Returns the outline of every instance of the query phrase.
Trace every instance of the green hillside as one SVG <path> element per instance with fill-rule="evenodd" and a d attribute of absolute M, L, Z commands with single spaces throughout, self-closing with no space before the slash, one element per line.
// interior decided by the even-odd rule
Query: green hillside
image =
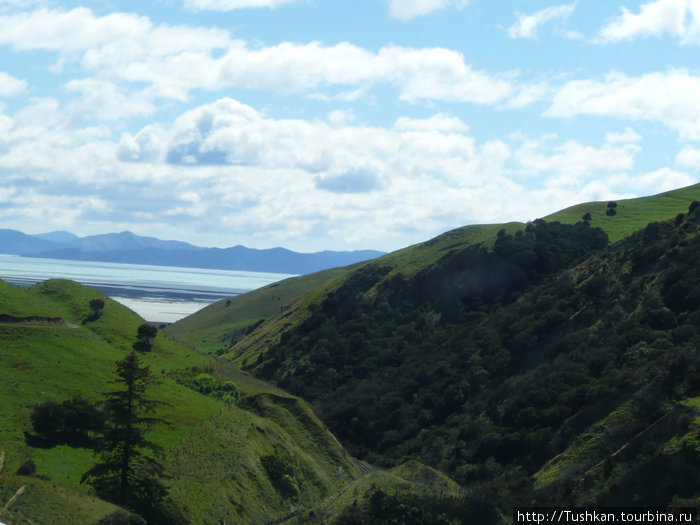
<path fill-rule="evenodd" d="M 225 349 L 244 336 L 247 328 L 259 321 L 284 311 L 293 302 L 303 295 L 348 272 L 357 265 L 344 268 L 330 269 L 308 275 L 290 278 L 232 298 L 216 302 L 170 326 L 165 329 L 166 333 L 174 338 L 203 352 L 212 353 Z"/>
<path fill-rule="evenodd" d="M 290 506 L 311 506 L 358 475 L 359 470 L 304 402 L 158 334 L 152 350 L 141 358 L 163 382 L 151 389 L 150 396 L 170 403 L 157 413 L 171 425 L 155 427 L 148 436 L 166 451 L 164 458 L 172 500 L 191 523 L 258 523 L 288 514 Z M 79 483 L 80 477 L 95 461 L 91 449 L 65 445 L 45 446 L 32 442 L 30 416 L 35 405 L 51 400 L 62 401 L 78 396 L 90 402 L 100 401 L 100 393 L 111 388 L 116 361 L 124 358 L 136 338 L 136 328 L 144 321 L 129 310 L 96 291 L 73 282 L 53 280 L 28 288 L 14 288 L 0 281 L 0 314 L 11 315 L 0 320 L 0 382 L 3 386 L 0 407 L 0 451 L 6 451 L 6 465 L 0 481 L 0 495 L 7 500 L 22 483 L 28 488 L 13 504 L 8 514 L 1 517 L 14 525 L 28 523 L 53 525 L 82 523 L 91 524 L 115 507 L 88 495 L 88 487 Z M 231 406 L 177 383 L 205 370 L 221 380 L 234 379 L 243 395 L 239 407 Z M 279 493 L 261 464 L 261 457 L 272 454 L 289 463 L 300 494 L 292 501 Z M 28 459 L 35 461 L 37 478 L 11 475 Z M 90 321 L 89 300 L 100 297 L 106 302 L 103 315 Z M 343 480 L 335 475 L 340 468 L 346 474 Z"/>
<path fill-rule="evenodd" d="M 591 225 L 540 221 L 503 231 L 482 229 L 482 245 L 460 241 L 468 227 L 372 261 L 302 298 L 281 315 L 273 316 L 237 342 L 228 354 L 233 363 L 306 399 L 353 455 L 387 468 L 415 457 L 450 476 L 465 487 L 488 486 L 501 510 L 519 502 L 628 505 L 640 502 L 661 505 L 700 499 L 697 397 L 700 393 L 700 340 L 699 207 L 690 205 L 699 189 L 695 186 L 669 194 L 618 203 L 618 212 L 607 224 L 607 232 L 625 237 L 609 246 L 604 229 L 596 228 L 596 210 L 576 209 L 593 214 Z M 638 231 L 636 220 L 645 215 L 671 220 L 650 223 Z"/>
<path fill-rule="evenodd" d="M 159 333 L 142 359 L 162 382 L 150 389 L 149 396 L 169 402 L 157 413 L 171 426 L 157 425 L 147 436 L 163 448 L 171 500 L 190 523 L 402 523 L 421 515 L 426 523 L 470 523 L 478 515 L 493 523 L 503 522 L 513 504 L 697 504 L 700 500 L 700 357 L 699 209 L 687 210 L 700 185 L 653 197 L 618 202 L 617 215 L 606 217 L 607 202 L 572 208 L 541 222 L 467 226 L 369 262 L 291 279 L 213 305 Z M 0 446 L 7 459 L 0 481 L 0 501 L 7 501 L 22 484 L 28 488 L 0 519 L 13 524 L 92 524 L 115 508 L 91 495 L 79 477 L 96 462 L 88 445 L 48 444 L 34 437 L 29 417 L 38 404 L 77 397 L 94 404 L 113 384 L 116 363 L 130 352 L 143 319 L 89 287 L 57 279 L 24 289 L 0 282 Z M 233 407 L 197 391 L 196 378 L 205 373 L 215 382 L 234 381 L 242 395 Z M 32 477 L 14 474 L 30 458 L 37 466 Z M 97 297 L 106 301 L 102 315 L 94 316 L 88 303 Z M 638 228 L 643 216 L 663 221 Z M 578 221 L 584 213 L 592 213 L 590 225 Z M 376 471 L 353 456 L 385 469 Z M 620 242 L 608 246 L 606 233 Z M 638 481 L 660 479 L 657 485 Z"/>
<path fill-rule="evenodd" d="M 408 277 L 436 262 L 449 253 L 477 243 L 492 245 L 499 230 L 504 229 L 510 234 L 525 227 L 523 223 L 513 222 L 505 224 L 471 225 L 452 230 L 427 241 L 388 254 L 374 261 L 290 279 L 226 300 L 220 301 L 168 327 L 165 331 L 182 342 L 207 352 L 223 352 L 240 342 L 234 355 L 241 359 L 256 360 L 261 350 L 277 341 L 281 332 L 302 321 L 313 297 L 319 296 L 340 285 L 352 270 L 374 262 L 390 268 L 387 278 L 400 274 Z M 607 202 L 594 202 L 577 205 L 547 216 L 545 220 L 573 224 L 580 222 L 584 214 L 592 213 L 592 226 L 603 228 L 613 243 L 654 221 L 667 220 L 687 210 L 688 203 L 700 199 L 700 183 L 692 186 L 652 196 L 618 201 L 617 214 L 612 217 L 606 215 Z M 250 337 L 243 337 L 263 320 L 267 321 Z"/>
<path fill-rule="evenodd" d="M 612 216 L 606 215 L 608 202 L 591 202 L 573 206 L 544 217 L 548 221 L 559 221 L 563 223 L 572 224 L 581 221 L 583 214 L 590 213 L 592 217 L 591 225 L 602 228 L 608 235 L 611 242 L 615 242 L 646 226 L 649 222 L 668 220 L 680 213 L 687 212 L 688 203 L 700 199 L 700 184 L 691 186 L 647 197 L 621 200 L 617 201 L 616 215 Z"/>

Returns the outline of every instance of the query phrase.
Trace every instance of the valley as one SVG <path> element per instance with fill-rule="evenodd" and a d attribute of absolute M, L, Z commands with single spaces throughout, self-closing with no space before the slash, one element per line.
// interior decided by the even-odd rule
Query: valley
<path fill-rule="evenodd" d="M 697 506 L 700 502 L 700 331 L 700 276 L 697 265 L 700 242 L 700 184 L 654 196 L 617 202 L 612 216 L 609 203 L 586 203 L 532 222 L 466 226 L 373 260 L 286 279 L 217 302 L 159 331 L 140 359 L 160 381 L 149 394 L 170 404 L 156 411 L 167 424 L 156 424 L 147 434 L 162 450 L 170 501 L 185 523 L 331 523 L 508 523 L 513 505 L 618 505 Z M 7 502 L 21 485 L 28 487 L 0 517 L 6 524 L 94 524 L 120 509 L 94 496 L 80 478 L 95 462 L 91 447 L 43 443 L 32 438 L 31 413 L 41 403 L 79 398 L 97 404 L 114 379 L 115 365 L 133 350 L 143 318 L 93 288 L 65 280 L 52 280 L 21 288 L 0 281 L 0 436 L 0 450 L 7 454 L 0 482 L 0 501 Z M 233 381 L 238 393 L 234 403 L 201 386 L 205 379 L 215 386 Z M 37 469 L 32 475 L 15 474 L 31 458 Z M 99 297 L 105 306 L 98 316 L 89 303 Z"/>

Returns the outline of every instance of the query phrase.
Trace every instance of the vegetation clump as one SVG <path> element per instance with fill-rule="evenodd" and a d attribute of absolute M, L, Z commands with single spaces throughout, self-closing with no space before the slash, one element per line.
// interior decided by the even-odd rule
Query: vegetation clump
<path fill-rule="evenodd" d="M 104 415 L 101 409 L 97 406 L 79 397 L 61 402 L 49 401 L 36 406 L 33 410 L 30 417 L 32 428 L 38 437 L 51 445 L 60 444 L 68 444 L 74 446 L 92 446 L 95 434 L 101 432 L 104 422 Z"/>
<path fill-rule="evenodd" d="M 259 459 L 268 477 L 275 488 L 283 498 L 295 500 L 299 497 L 300 491 L 295 475 L 295 470 L 291 462 L 279 454 L 276 453 L 264 455 Z"/>
<path fill-rule="evenodd" d="M 520 234 L 499 233 L 492 248 L 477 245 L 449 252 L 442 260 L 412 276 L 392 275 L 379 263 L 370 263 L 354 271 L 342 285 L 309 307 L 307 319 L 287 330 L 265 356 L 247 368 L 308 400 L 354 456 L 385 467 L 412 456 L 444 472 L 466 487 L 486 484 L 502 496 L 499 505 L 591 501 L 620 504 L 633 499 L 666 506 L 673 498 L 693 495 L 686 482 L 698 461 L 689 453 L 673 463 L 675 475 L 664 476 L 664 491 L 634 482 L 634 474 L 668 462 L 661 433 L 647 438 L 649 456 L 631 456 L 609 471 L 615 482 L 595 481 L 595 466 L 664 416 L 668 417 L 669 406 L 700 393 L 699 273 L 697 267 L 700 238 L 694 210 L 680 222 L 654 223 L 610 248 L 602 230 L 581 224 L 571 226 L 535 221 Z M 597 421 L 610 417 L 611 422 L 580 438 L 581 456 L 571 444 Z M 670 417 L 667 432 L 682 432 Z M 547 466 L 554 457 L 565 458 L 560 466 Z"/>
<path fill-rule="evenodd" d="M 102 316 L 105 305 L 104 299 L 98 298 L 90 300 L 89 305 L 91 312 L 86 321 L 90 322 L 94 321 L 98 319 Z"/>
<path fill-rule="evenodd" d="M 133 345 L 133 349 L 142 353 L 151 351 L 153 344 L 153 340 L 157 336 L 158 328 L 149 323 L 142 323 L 137 330 L 137 341 Z"/>
<path fill-rule="evenodd" d="M 475 500 L 466 496 L 458 497 L 448 497 L 426 494 L 389 494 L 378 488 L 374 488 L 370 494 L 366 504 L 358 504 L 357 502 L 343 510 L 335 523 L 337 525 L 363 525 L 369 523 L 380 525 L 391 525 L 399 523 L 405 525 L 468 525 L 474 523 L 486 525 L 495 525 L 503 523 L 497 509 L 489 503 Z"/>
<path fill-rule="evenodd" d="M 106 418 L 96 451 L 100 461 L 83 475 L 81 481 L 91 485 L 97 496 L 142 515 L 150 524 L 174 525 L 182 520 L 168 503 L 168 488 L 160 481 L 164 476 L 164 466 L 152 456 L 159 456 L 163 449 L 144 436 L 155 424 L 163 424 L 163 420 L 152 415 L 157 407 L 165 403 L 147 397 L 146 389 L 156 382 L 148 366 L 141 366 L 137 353 L 131 352 L 124 360 L 117 362 L 117 382 L 122 388 L 104 394 Z"/>
<path fill-rule="evenodd" d="M 230 406 L 237 404 L 241 396 L 240 390 L 234 381 L 229 380 L 221 381 L 210 374 L 214 369 L 210 367 L 204 368 L 195 366 L 171 372 L 170 376 L 179 383 L 200 393 L 219 399 Z"/>

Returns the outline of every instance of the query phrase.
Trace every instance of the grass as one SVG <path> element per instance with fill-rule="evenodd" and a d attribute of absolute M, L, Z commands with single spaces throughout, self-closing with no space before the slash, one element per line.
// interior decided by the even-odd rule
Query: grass
<path fill-rule="evenodd" d="M 569 470 L 575 468 L 582 471 L 598 462 L 625 443 L 619 441 L 620 434 L 630 433 L 637 419 L 631 401 L 627 401 L 574 439 L 572 444 L 563 452 L 546 463 L 539 471 L 534 474 L 534 489 L 540 489 L 563 478 L 569 474 Z"/>
<path fill-rule="evenodd" d="M 582 220 L 582 216 L 586 213 L 591 213 L 592 217 L 591 225 L 602 228 L 608 235 L 611 242 L 615 242 L 644 227 L 651 222 L 671 219 L 680 213 L 686 213 L 691 202 L 696 200 L 700 201 L 700 184 L 691 186 L 647 197 L 622 200 L 617 201 L 616 216 L 606 216 L 607 202 L 593 202 L 576 205 L 544 217 L 545 220 L 573 224 Z"/>
<path fill-rule="evenodd" d="M 227 348 L 232 344 L 232 339 L 244 335 L 246 328 L 261 320 L 279 313 L 300 297 L 321 286 L 327 282 L 345 274 L 358 265 L 348 267 L 331 269 L 304 276 L 293 277 L 229 299 L 216 302 L 194 314 L 166 328 L 166 333 L 174 338 L 203 352 L 210 353 Z"/>
<path fill-rule="evenodd" d="M 438 494 L 442 496 L 455 497 L 460 495 L 460 488 L 456 483 L 443 474 L 417 461 L 410 461 L 389 470 L 376 470 L 352 482 L 336 493 L 326 498 L 323 502 L 312 509 L 304 512 L 284 522 L 289 525 L 300 523 L 332 523 L 341 513 L 345 509 L 355 505 L 364 505 L 368 503 L 370 495 L 376 490 L 381 490 L 385 493 L 394 495 L 407 494 Z"/>
<path fill-rule="evenodd" d="M 68 525 L 96 523 L 100 518 L 117 510 L 116 506 L 60 484 L 31 477 L 3 473 L 0 483 L 0 502 L 6 502 L 15 492 L 19 486 L 26 486 L 25 490 L 4 514 L 0 507 L 0 520 L 13 525 L 33 525 L 49 523 L 53 525 Z M 50 508 L 50 514 L 45 510 Z"/>
<path fill-rule="evenodd" d="M 350 459 L 305 403 L 230 366 L 195 351 L 160 334 L 155 339 L 152 351 L 142 355 L 142 361 L 163 381 L 150 389 L 149 396 L 170 403 L 158 412 L 171 426 L 156 426 L 147 436 L 168 452 L 162 460 L 172 478 L 168 481 L 173 499 L 193 524 L 211 523 L 214 516 L 231 523 L 258 523 L 287 514 L 290 506 L 313 505 L 348 481 L 334 476 L 341 466 L 351 479 L 358 474 Z M 0 325 L 0 383 L 5 387 L 0 394 L 0 449 L 8 452 L 7 470 L 13 473 L 24 460 L 34 459 L 38 474 L 48 476 L 49 482 L 31 477 L 26 493 L 13 504 L 14 521 L 58 524 L 93 523 L 115 507 L 89 496 L 87 487 L 79 483 L 80 477 L 95 461 L 91 450 L 60 445 L 49 448 L 29 447 L 24 432 L 31 431 L 29 418 L 34 405 L 49 400 L 61 401 L 78 395 L 93 403 L 101 400 L 101 392 L 114 388 L 115 362 L 124 358 L 136 338 L 136 328 L 144 321 L 131 311 L 90 288 L 68 281 L 54 280 L 29 288 L 13 288 L 0 281 L 0 312 L 23 317 L 29 314 L 64 318 L 65 324 L 11 323 Z M 194 366 L 210 368 L 219 379 L 236 381 L 242 394 L 251 399 L 234 408 L 171 381 L 167 372 Z M 284 500 L 270 483 L 260 463 L 260 456 L 278 451 L 295 461 L 304 500 L 293 502 Z M 104 314 L 98 319 L 90 322 L 89 300 L 99 297 L 105 300 Z M 0 494 L 13 489 L 14 478 L 3 476 Z M 44 498 L 47 487 L 56 487 L 56 498 Z M 69 505 L 71 509 L 55 515 L 55 505 Z"/>

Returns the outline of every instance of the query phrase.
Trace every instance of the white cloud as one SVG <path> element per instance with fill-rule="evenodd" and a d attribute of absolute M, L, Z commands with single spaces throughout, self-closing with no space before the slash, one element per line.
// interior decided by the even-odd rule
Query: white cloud
<path fill-rule="evenodd" d="M 700 89 L 700 78 L 683 69 L 651 73 L 636 77 L 631 77 L 618 73 L 607 75 L 602 81 L 594 80 L 581 80 L 571 81 L 563 85 L 557 92 L 550 108 L 545 112 L 545 116 L 566 118 L 581 115 L 589 115 L 636 120 L 646 120 L 660 122 L 676 131 L 682 139 L 696 140 L 700 139 L 700 98 L 696 96 Z"/>
<path fill-rule="evenodd" d="M 298 0 L 185 0 L 185 7 L 192 10 L 204 10 L 227 11 L 246 8 L 274 8 L 297 1 Z"/>
<path fill-rule="evenodd" d="M 606 142 L 611 144 L 626 143 L 631 143 L 640 142 L 643 137 L 630 128 L 628 127 L 622 132 L 610 132 L 606 133 Z"/>
<path fill-rule="evenodd" d="M 642 5 L 637 14 L 622 6 L 622 13 L 603 27 L 600 33 L 601 40 L 605 42 L 616 42 L 624 40 L 630 40 L 640 36 L 657 36 L 668 35 L 680 39 L 682 43 L 700 43 L 700 2 L 696 0 L 656 0 Z"/>
<path fill-rule="evenodd" d="M 150 96 L 185 101 L 193 89 L 219 90 L 233 87 L 258 90 L 276 90 L 286 92 L 310 92 L 329 91 L 329 98 L 354 99 L 364 94 L 369 87 L 386 83 L 398 90 L 400 99 L 405 101 L 440 100 L 484 104 L 507 103 L 508 98 L 523 95 L 512 74 L 495 75 L 473 69 L 459 52 L 443 48 L 411 48 L 389 45 L 374 52 L 346 42 L 330 45 L 313 42 L 302 44 L 286 42 L 270 46 L 253 46 L 242 40 L 233 39 L 227 31 L 186 26 L 154 25 L 148 18 L 130 14 L 115 13 L 100 17 L 83 7 L 68 11 L 43 9 L 0 17 L 0 45 L 8 45 L 17 51 L 44 50 L 60 53 L 56 70 L 78 62 L 85 72 L 115 82 L 148 84 Z"/>
<path fill-rule="evenodd" d="M 680 151 L 676 157 L 676 163 L 679 167 L 696 170 L 700 170 L 700 149 L 688 146 L 684 148 Z"/>
<path fill-rule="evenodd" d="M 406 117 L 402 117 L 397 120 L 394 125 L 394 129 L 403 131 L 410 130 L 426 131 L 427 130 L 448 132 L 452 131 L 465 132 L 470 128 L 458 118 L 440 113 L 426 119 L 417 119 Z"/>
<path fill-rule="evenodd" d="M 614 145 L 607 142 L 599 148 L 582 144 L 578 141 L 570 140 L 562 144 L 554 142 L 554 138 L 534 140 L 527 139 L 513 155 L 520 176 L 542 178 L 545 186 L 551 188 L 564 188 L 571 189 L 580 188 L 592 180 L 631 170 L 634 168 L 635 156 L 642 148 L 632 144 Z"/>
<path fill-rule="evenodd" d="M 25 91 L 27 87 L 27 82 L 24 80 L 18 79 L 4 72 L 0 71 L 0 97 L 8 97 L 17 95 Z"/>
<path fill-rule="evenodd" d="M 393 129 L 354 125 L 350 125 L 347 113 L 330 125 L 320 121 L 266 118 L 254 109 L 231 99 L 221 100 L 186 112 L 169 127 L 149 126 L 135 135 L 123 134 L 120 146 L 120 155 L 123 160 L 159 160 L 175 164 L 258 166 L 268 169 L 300 169 L 312 174 L 322 174 L 321 180 L 327 181 L 342 177 L 345 183 L 350 173 L 357 177 L 361 175 L 365 183 L 370 179 L 365 175 L 370 170 L 377 174 L 438 175 L 457 184 L 471 185 L 482 176 L 474 167 L 483 160 L 473 138 L 466 135 L 468 127 L 458 119 L 439 114 L 426 119 L 399 118 Z M 491 149 L 488 154 L 495 154 L 496 150 Z"/>
<path fill-rule="evenodd" d="M 152 115 L 155 111 L 155 107 L 148 92 L 128 93 L 117 85 L 111 82 L 88 78 L 69 81 L 65 86 L 68 91 L 81 93 L 82 97 L 71 102 L 70 111 L 75 118 L 82 119 L 113 120 L 120 120 L 136 116 L 145 116 Z"/>
<path fill-rule="evenodd" d="M 546 23 L 553 20 L 567 20 L 576 8 L 576 1 L 571 4 L 553 6 L 543 9 L 531 14 L 517 13 L 518 19 L 515 24 L 508 29 L 508 34 L 510 38 L 537 38 L 537 33 L 540 27 Z"/>
<path fill-rule="evenodd" d="M 343 126 L 352 122 L 354 122 L 356 118 L 352 110 L 334 110 L 328 113 L 327 119 L 330 124 L 334 126 Z"/>
<path fill-rule="evenodd" d="M 390 15 L 393 17 L 403 21 L 407 21 L 416 17 L 427 15 L 433 12 L 443 10 L 447 8 L 453 7 L 458 9 L 462 9 L 468 5 L 468 0 L 388 0 L 389 4 Z"/>
<path fill-rule="evenodd" d="M 650 193 L 657 193 L 691 185 L 698 181 L 687 173 L 674 170 L 666 167 L 654 171 L 637 177 L 636 182 L 639 191 L 646 191 Z"/>
<path fill-rule="evenodd" d="M 354 122 L 351 113 L 336 113 L 326 121 L 271 117 L 233 99 L 223 99 L 187 111 L 168 124 L 152 124 L 135 133 L 123 133 L 117 145 L 112 139 L 111 125 L 73 129 L 74 107 L 51 99 L 37 99 L 10 117 L 0 110 L 0 172 L 9 206 L 0 208 L 0 220 L 28 230 L 39 223 L 47 228 L 69 228 L 80 224 L 79 233 L 93 233 L 120 228 L 163 237 L 183 238 L 201 244 L 268 246 L 279 244 L 298 249 L 398 248 L 463 224 L 531 218 L 585 200 L 631 196 L 633 187 L 650 188 L 686 183 L 689 179 L 682 171 L 662 170 L 634 177 L 634 161 L 639 149 L 627 129 L 625 142 L 615 138 L 595 146 L 548 136 L 532 141 L 521 135 L 522 145 L 513 148 L 499 140 L 480 142 L 470 135 L 465 122 L 440 112 L 423 119 L 401 117 L 388 129 Z"/>

